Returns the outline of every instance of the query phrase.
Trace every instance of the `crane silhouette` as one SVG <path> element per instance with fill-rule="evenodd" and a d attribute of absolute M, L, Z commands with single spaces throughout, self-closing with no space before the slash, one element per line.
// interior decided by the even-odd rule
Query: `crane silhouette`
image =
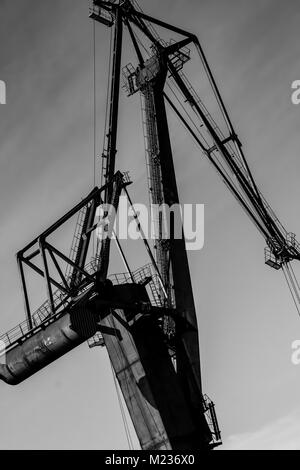
<path fill-rule="evenodd" d="M 0 366 L 0 379 L 15 386 L 88 339 L 90 347 L 105 346 L 122 392 L 142 449 L 210 450 L 221 444 L 221 435 L 213 403 L 202 390 L 197 318 L 186 246 L 180 217 L 180 236 L 176 236 L 178 218 L 167 217 L 163 211 L 158 214 L 153 247 L 146 236 L 136 211 L 134 217 L 149 258 L 149 264 L 135 271 L 131 270 L 114 225 L 121 195 L 125 195 L 133 208 L 129 190 L 131 182 L 128 174 L 117 169 L 118 117 L 121 85 L 129 97 L 138 93 L 141 99 L 150 203 L 168 208 L 181 207 L 168 123 L 167 107 L 172 110 L 199 147 L 199 155 L 209 160 L 230 191 L 265 239 L 265 263 L 276 270 L 283 270 L 298 311 L 300 307 L 300 289 L 291 262 L 300 259 L 300 247 L 295 235 L 285 229 L 257 186 L 244 152 L 198 38 L 193 34 L 142 13 L 136 1 L 94 1 L 89 15 L 92 20 L 114 30 L 111 54 L 110 83 L 108 89 L 108 116 L 102 160 L 101 185 L 95 188 L 78 204 L 17 254 L 26 310 L 26 320 L 0 338 L 5 344 L 6 363 Z M 200 60 L 202 74 L 206 77 L 214 97 L 213 112 L 209 111 L 184 70 L 192 59 L 191 49 Z M 47 300 L 38 310 L 32 312 L 24 267 L 30 268 L 45 280 Z M 68 255 L 53 242 L 53 236 L 75 218 L 76 222 L 74 238 Z M 111 242 L 117 243 L 127 273 L 109 275 Z M 128 36 L 136 62 L 121 66 L 125 31 Z M 91 240 L 99 226 L 105 227 L 94 251 L 91 247 Z M 177 39 L 165 40 L 162 32 L 175 35 Z M 169 235 L 167 239 L 161 235 L 165 226 Z"/>

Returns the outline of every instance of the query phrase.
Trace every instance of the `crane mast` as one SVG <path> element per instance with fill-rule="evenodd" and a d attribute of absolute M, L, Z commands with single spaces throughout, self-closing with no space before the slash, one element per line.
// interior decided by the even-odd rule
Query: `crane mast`
<path fill-rule="evenodd" d="M 88 339 L 90 346 L 105 346 L 142 448 L 148 450 L 210 450 L 221 444 L 221 435 L 213 403 L 202 391 L 198 327 L 191 277 L 184 235 L 168 120 L 167 107 L 172 110 L 210 162 L 266 241 L 265 263 L 273 268 L 283 270 L 300 314 L 300 289 L 290 262 L 300 259 L 300 246 L 294 234 L 287 232 L 258 188 L 198 38 L 193 34 L 144 14 L 135 0 L 94 0 L 89 17 L 114 31 L 109 94 L 109 116 L 104 145 L 101 188 L 96 187 L 77 205 L 18 253 L 17 257 L 24 297 L 26 320 L 0 338 L 5 343 L 6 363 L 0 365 L 0 379 L 15 386 Z M 135 218 L 151 263 L 135 271 L 131 270 L 116 235 L 116 241 L 127 270 L 123 275 L 109 275 L 110 257 L 114 219 L 119 207 L 120 196 L 125 193 L 130 203 L 128 175 L 117 170 L 117 158 L 119 99 L 122 78 L 128 97 L 139 92 L 141 98 L 151 207 L 160 207 L 153 215 L 155 237 L 153 251 L 145 236 L 137 214 Z M 191 58 L 190 46 L 195 48 L 222 119 L 222 125 L 209 111 L 184 72 L 185 65 Z M 47 299 L 38 310 L 32 311 L 25 273 L 25 266 L 44 279 Z M 69 257 L 49 239 L 76 215 L 77 223 Z M 123 37 L 126 28 L 135 53 L 136 63 L 122 67 Z M 91 252 L 91 238 L 100 223 L 106 234 L 97 244 L 96 252 Z M 181 38 L 165 42 L 156 31 L 156 26 Z M 97 216 L 98 209 L 102 209 L 102 216 Z M 63 273 L 61 262 L 67 267 Z"/>

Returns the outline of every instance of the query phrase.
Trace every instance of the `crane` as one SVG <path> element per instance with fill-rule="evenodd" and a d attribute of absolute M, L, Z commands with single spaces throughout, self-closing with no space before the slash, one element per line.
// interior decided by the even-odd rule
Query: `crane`
<path fill-rule="evenodd" d="M 142 449 L 211 450 L 222 443 L 214 404 L 202 390 L 197 318 L 187 253 L 181 224 L 181 237 L 176 237 L 174 220 L 161 215 L 157 221 L 154 246 L 150 246 L 136 212 L 134 216 L 150 260 L 150 264 L 132 272 L 118 237 L 113 228 L 121 195 L 125 194 L 131 205 L 129 174 L 117 170 L 118 115 L 121 84 L 129 97 L 138 93 L 141 100 L 150 203 L 171 207 L 180 203 L 168 123 L 167 106 L 171 109 L 199 147 L 199 154 L 206 157 L 265 239 L 265 261 L 271 268 L 283 270 L 298 311 L 300 307 L 300 290 L 291 262 L 300 259 L 300 247 L 295 235 L 286 230 L 258 188 L 199 40 L 194 34 L 145 14 L 135 0 L 93 0 L 89 18 L 113 30 L 110 78 L 108 93 L 108 117 L 102 156 L 101 187 L 96 187 L 66 214 L 18 252 L 17 258 L 24 296 L 26 320 L 0 338 L 5 345 L 6 363 L 0 365 L 0 379 L 15 386 L 88 339 L 90 347 L 105 346 L 122 392 Z M 207 79 L 215 100 L 212 113 L 199 96 L 184 70 L 191 57 L 192 46 L 200 60 L 201 72 Z M 37 311 L 32 311 L 24 267 L 29 268 L 44 279 L 47 299 Z M 75 232 L 69 256 L 53 242 L 54 235 L 77 216 Z M 117 243 L 127 273 L 109 276 L 111 242 Z M 122 67 L 123 36 L 126 30 L 135 54 L 135 65 L 130 63 Z M 95 251 L 91 249 L 91 241 L 99 224 L 105 227 L 105 236 L 99 240 Z M 157 32 L 157 27 L 178 39 L 165 40 Z M 168 225 L 169 240 L 162 238 L 162 227 Z"/>

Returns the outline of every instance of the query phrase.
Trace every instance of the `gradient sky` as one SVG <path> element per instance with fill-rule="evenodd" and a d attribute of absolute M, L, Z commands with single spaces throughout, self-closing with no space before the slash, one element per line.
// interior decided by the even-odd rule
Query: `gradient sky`
<path fill-rule="evenodd" d="M 175 163 L 182 202 L 205 203 L 205 245 L 203 250 L 192 254 L 190 261 L 200 330 L 203 388 L 215 402 L 225 449 L 300 449 L 300 368 L 291 363 L 291 343 L 300 337 L 300 321 L 281 273 L 264 266 L 264 241 L 225 187 L 180 126 L 171 127 Z M 7 83 L 7 105 L 0 105 L 0 243 L 0 289 L 2 302 L 0 331 L 4 332 L 25 318 L 15 257 L 15 253 L 90 191 L 93 186 L 93 80 L 92 23 L 88 18 L 88 0 L 15 0 L 2 0 L 0 7 L 0 79 Z M 300 107 L 291 104 L 291 83 L 300 79 L 299 41 L 300 6 L 298 0 L 255 0 L 140 0 L 144 11 L 197 34 L 205 50 L 259 186 L 289 231 L 300 234 L 299 137 Z M 90 349 L 84 344 L 19 386 L 12 388 L 0 382 L 0 449 L 126 449 L 126 440 L 110 367 L 105 349 Z M 118 164 L 121 169 L 130 171 L 134 184 L 131 192 L 137 202 L 146 200 L 144 155 L 138 96 L 128 99 L 122 92 Z M 109 30 L 97 24 L 97 147 L 100 154 L 104 122 L 109 36 Z M 131 262 L 137 268 L 143 261 L 133 256 Z"/>

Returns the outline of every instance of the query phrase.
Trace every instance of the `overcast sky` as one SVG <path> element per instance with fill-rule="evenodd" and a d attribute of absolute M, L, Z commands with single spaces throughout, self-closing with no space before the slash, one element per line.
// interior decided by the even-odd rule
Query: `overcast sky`
<path fill-rule="evenodd" d="M 231 195 L 182 129 L 178 125 L 171 127 L 176 170 L 182 202 L 205 203 L 205 247 L 189 257 L 200 331 L 203 389 L 215 402 L 225 449 L 300 449 L 300 368 L 291 363 L 291 343 L 300 337 L 300 322 L 281 273 L 264 266 L 264 241 Z M 14 254 L 90 191 L 93 186 L 93 79 L 92 22 L 88 18 L 88 0 L 15 0 L 2 0 L 0 6 L 0 79 L 7 83 L 7 105 L 0 105 L 0 263 L 0 284 L 1 300 L 0 331 L 4 333 L 24 318 L 23 304 Z M 197 34 L 207 55 L 259 186 L 288 230 L 300 234 L 299 137 L 300 108 L 291 103 L 291 83 L 300 79 L 299 36 L 300 9 L 298 0 L 258 0 L 252 2 L 242 0 L 140 0 L 144 11 Z M 90 349 L 84 344 L 19 386 L 12 388 L 0 382 L 0 449 L 87 449 L 126 448 L 126 440 L 107 355 L 104 349 Z M 122 93 L 118 165 L 123 170 L 129 170 L 134 181 L 132 191 L 137 202 L 146 200 L 144 156 L 140 122 L 139 97 L 128 98 Z M 109 41 L 109 30 L 100 24 L 96 27 L 97 47 L 97 108 L 98 153 L 103 134 Z M 137 268 L 141 260 L 134 256 L 131 263 Z"/>

